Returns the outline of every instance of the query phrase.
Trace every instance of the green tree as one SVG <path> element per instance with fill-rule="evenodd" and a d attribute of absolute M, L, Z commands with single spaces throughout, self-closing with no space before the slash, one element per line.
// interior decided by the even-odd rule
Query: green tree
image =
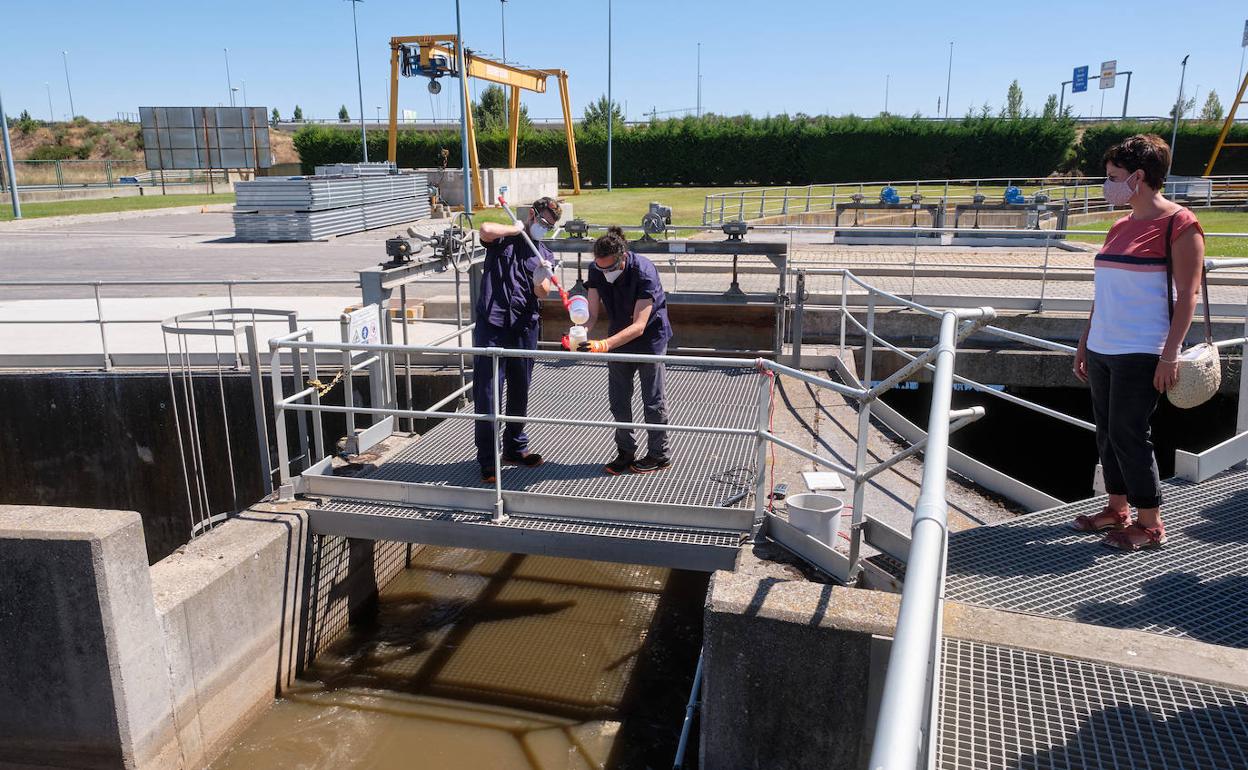
<path fill-rule="evenodd" d="M 16 122 L 16 128 L 24 135 L 28 135 L 37 128 L 37 123 L 30 114 L 29 111 L 24 109 L 20 115 Z"/>
<path fill-rule="evenodd" d="M 303 112 L 300 106 L 296 104 L 293 111 L 293 121 L 303 121 Z"/>
<path fill-rule="evenodd" d="M 509 124 L 508 113 L 508 103 L 506 93 L 503 88 L 497 85 L 490 85 L 481 92 L 480 99 L 472 105 L 473 115 L 477 130 L 483 131 L 500 130 L 506 130 Z M 519 123 L 522 130 L 531 125 L 526 106 L 521 105 Z"/>
<path fill-rule="evenodd" d="M 281 116 L 278 108 L 274 107 L 271 111 L 271 123 L 275 125 L 281 120 Z"/>
<path fill-rule="evenodd" d="M 597 126 L 605 129 L 607 122 L 607 116 L 609 111 L 615 128 L 622 128 L 624 119 L 622 111 L 618 102 L 609 103 L 606 95 L 601 95 L 599 99 L 587 105 L 584 110 L 582 124 L 585 127 Z"/>
<path fill-rule="evenodd" d="M 338 118 L 340 122 L 349 122 L 350 120 L 348 109 L 346 107 L 344 103 L 338 112 Z"/>
<path fill-rule="evenodd" d="M 1016 78 L 1010 85 L 1007 91 L 1005 114 L 1009 119 L 1020 119 L 1023 115 L 1023 93 Z"/>
<path fill-rule="evenodd" d="M 1208 121 L 1221 121 L 1224 116 L 1224 110 L 1215 90 L 1211 89 L 1208 95 L 1200 114 L 1200 119 Z"/>
<path fill-rule="evenodd" d="M 1180 101 L 1176 100 L 1176 102 L 1169 111 L 1168 115 L 1172 120 L 1176 117 L 1181 118 L 1195 107 L 1196 97 L 1191 97 Z"/>
<path fill-rule="evenodd" d="M 1046 100 L 1043 108 L 1042 117 L 1046 119 L 1055 119 L 1058 115 L 1059 102 L 1056 94 L 1049 94 Z"/>

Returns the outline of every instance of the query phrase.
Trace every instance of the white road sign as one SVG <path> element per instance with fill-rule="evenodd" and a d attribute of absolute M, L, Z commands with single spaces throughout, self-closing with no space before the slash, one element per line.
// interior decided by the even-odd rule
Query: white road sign
<path fill-rule="evenodd" d="M 1102 62 L 1098 88 L 1103 89 L 1110 89 L 1114 87 L 1116 74 L 1116 60 Z"/>

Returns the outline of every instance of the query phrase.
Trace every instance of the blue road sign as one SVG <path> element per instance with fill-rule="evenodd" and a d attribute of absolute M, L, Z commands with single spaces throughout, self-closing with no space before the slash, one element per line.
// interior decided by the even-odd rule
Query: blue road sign
<path fill-rule="evenodd" d="M 1087 92 L 1089 66 L 1083 66 L 1074 68 L 1072 80 L 1072 93 Z"/>

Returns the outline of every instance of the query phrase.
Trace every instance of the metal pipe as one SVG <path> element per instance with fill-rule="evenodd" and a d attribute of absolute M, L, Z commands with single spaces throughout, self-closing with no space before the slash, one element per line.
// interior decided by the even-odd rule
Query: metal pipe
<path fill-rule="evenodd" d="M 500 406 L 502 385 L 499 379 L 499 358 L 495 356 L 492 360 L 492 398 L 493 420 L 491 425 L 493 442 L 495 501 L 495 510 L 492 519 L 495 523 L 506 521 L 507 517 L 504 510 L 501 480 L 502 473 L 501 438 L 498 418 L 502 416 L 502 411 Z"/>
<path fill-rule="evenodd" d="M 460 117 L 461 127 L 461 156 L 464 191 L 463 196 L 465 213 L 469 214 L 473 213 L 473 204 L 471 178 L 474 173 L 470 166 L 469 157 L 469 138 L 468 125 L 470 105 L 468 103 L 468 94 L 466 81 L 467 75 L 467 64 L 462 32 L 462 17 L 460 5 L 460 0 L 456 0 L 455 6 L 456 20 L 456 54 L 460 89 L 461 113 Z"/>
<path fill-rule="evenodd" d="M 362 146 L 362 158 L 364 163 L 369 163 L 363 99 L 362 94 L 362 80 L 359 55 L 358 26 L 356 15 L 356 5 L 363 0 L 347 0 L 351 2 L 357 71 L 357 91 L 359 99 L 359 109 Z"/>
<path fill-rule="evenodd" d="M 11 204 L 15 220 L 22 218 L 20 202 L 16 181 L 15 171 L 7 118 L 4 112 L 2 98 L 0 98 L 0 133 L 3 137 L 3 147 L 5 156 L 6 172 L 8 177 L 11 199 Z"/>
<path fill-rule="evenodd" d="M 853 469 L 835 461 L 820 456 L 770 433 L 766 433 L 767 440 L 783 448 L 793 452 L 819 465 L 829 468 L 852 478 L 857 475 Z"/>
<path fill-rule="evenodd" d="M 703 671 L 704 653 L 704 648 L 700 652 L 695 670 L 695 674 L 686 708 L 676 754 L 674 761 L 673 770 L 682 770 L 695 711 L 699 703 L 700 690 Z"/>
<path fill-rule="evenodd" d="M 931 659 L 939 642 L 936 636 L 936 616 L 941 608 L 940 588 L 944 569 L 943 560 L 947 534 L 945 491 L 954 351 L 953 340 L 958 319 L 952 314 L 946 314 L 942 319 L 928 428 L 928 442 L 918 502 L 916 506 L 905 582 L 898 619 L 891 650 L 869 766 L 874 770 L 913 770 L 923 744 L 934 740 L 934 735 L 923 735 L 929 709 L 934 707 L 927 684 Z"/>
<path fill-rule="evenodd" d="M 98 283 L 93 285 L 96 310 L 102 348 L 104 368 L 107 371 L 112 369 L 112 365 L 111 358 L 108 347 L 104 315 L 100 293 L 100 287 Z"/>
<path fill-rule="evenodd" d="M 874 466 L 863 474 L 862 481 L 867 481 L 885 470 L 892 467 L 902 460 L 920 452 L 926 448 L 930 437 L 925 435 L 921 440 Z M 981 405 L 967 409 L 950 411 L 949 416 L 951 420 L 950 429 L 950 434 L 983 417 L 986 412 Z"/>
<path fill-rule="evenodd" d="M 847 582 L 852 583 L 856 580 L 859 567 L 866 484 L 857 480 L 862 477 L 866 464 L 870 433 L 871 401 L 864 398 L 859 403 L 854 468 L 853 506 Z M 863 354 L 863 376 L 861 381 L 864 386 L 869 387 L 872 375 L 876 312 L 874 293 L 868 299 L 867 334 Z"/>
<path fill-rule="evenodd" d="M 755 455 L 754 526 L 759 528 L 763 524 L 768 493 L 767 466 L 767 443 L 766 436 L 769 430 L 772 404 L 771 399 L 775 375 L 769 372 L 760 372 L 758 379 L 759 384 L 757 397 L 756 420 Z"/>

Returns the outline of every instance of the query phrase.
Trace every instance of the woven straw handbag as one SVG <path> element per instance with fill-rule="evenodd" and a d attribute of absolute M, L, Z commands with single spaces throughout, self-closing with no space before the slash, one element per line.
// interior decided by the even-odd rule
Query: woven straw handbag
<path fill-rule="evenodd" d="M 1212 341 L 1210 310 L 1206 268 L 1201 266 L 1201 282 L 1204 317 L 1205 341 L 1182 351 L 1178 357 L 1177 381 L 1167 390 L 1167 397 L 1174 406 L 1186 409 L 1198 406 L 1211 399 L 1218 392 L 1221 382 L 1220 354 Z M 1173 227 L 1173 215 L 1166 235 L 1167 292 L 1169 314 L 1172 321 L 1174 312 L 1172 291 L 1173 281 L 1170 238 Z"/>

